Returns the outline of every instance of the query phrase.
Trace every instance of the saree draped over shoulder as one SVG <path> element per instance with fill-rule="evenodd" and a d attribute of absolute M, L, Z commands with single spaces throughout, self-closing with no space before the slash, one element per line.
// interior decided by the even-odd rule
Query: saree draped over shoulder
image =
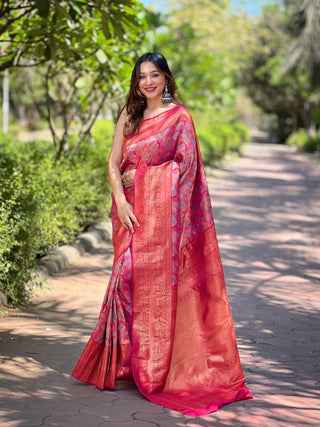
<path fill-rule="evenodd" d="M 139 133 L 125 138 L 121 171 L 136 169 L 134 187 L 125 190 L 127 199 L 134 206 L 134 212 L 140 223 L 133 235 L 121 225 L 114 201 L 112 206 L 113 238 L 115 255 L 112 273 L 97 325 L 72 374 L 75 378 L 100 388 L 114 388 L 116 379 L 134 380 L 141 393 L 152 402 L 191 416 L 199 416 L 217 410 L 223 405 L 234 401 L 253 398 L 245 385 L 245 379 L 241 368 L 226 290 L 206 180 L 193 122 L 188 112 L 183 106 L 178 105 L 154 117 L 141 122 Z"/>

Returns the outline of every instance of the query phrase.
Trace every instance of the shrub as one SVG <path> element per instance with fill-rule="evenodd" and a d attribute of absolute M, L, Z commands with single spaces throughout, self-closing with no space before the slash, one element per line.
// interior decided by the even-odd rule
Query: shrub
<path fill-rule="evenodd" d="M 239 134 L 234 131 L 233 125 L 230 125 L 224 124 L 222 125 L 217 125 L 215 126 L 219 129 L 216 130 L 221 134 L 225 141 L 226 145 L 226 152 L 230 151 L 233 152 L 238 151 L 239 148 L 242 142 Z"/>
<path fill-rule="evenodd" d="M 39 209 L 37 202 L 37 198 L 32 189 L 27 186 L 25 177 L 21 169 L 17 163 L 3 156 L 0 160 L 0 176 L 1 186 L 0 209 L 0 273 L 1 289 L 9 295 L 14 303 L 24 301 L 26 297 L 25 283 L 32 278 L 36 256 L 36 252 L 39 245 L 39 230 L 37 220 Z"/>
<path fill-rule="evenodd" d="M 239 134 L 241 142 L 249 142 L 251 138 L 250 132 L 249 130 L 244 124 L 240 123 L 236 123 L 232 124 L 233 131 Z"/>
<path fill-rule="evenodd" d="M 25 301 L 28 296 L 24 285 L 34 277 L 37 257 L 46 254 L 50 248 L 63 243 L 70 243 L 87 224 L 107 216 L 110 208 L 110 194 L 107 176 L 107 158 L 111 143 L 109 138 L 101 138 L 95 149 L 87 140 L 79 154 L 61 161 L 56 161 L 52 145 L 43 141 L 35 141 L 31 143 L 13 142 L 9 136 L 0 136 L 0 148 L 1 154 L 0 167 L 0 271 L 1 289 L 8 294 L 12 302 L 17 303 Z"/>
<path fill-rule="evenodd" d="M 101 148 L 104 150 L 107 148 L 109 152 L 111 148 L 114 131 L 114 125 L 112 121 L 110 120 L 101 119 L 95 121 L 91 134 L 94 142 L 94 146 L 99 149 Z"/>
<path fill-rule="evenodd" d="M 312 153 L 313 152 L 320 152 L 320 137 L 318 136 L 314 137 L 310 137 L 305 129 L 299 129 L 298 131 L 294 132 L 287 138 L 286 143 L 287 145 L 294 146 L 301 150 Z"/>
<path fill-rule="evenodd" d="M 306 130 L 304 129 L 299 129 L 299 130 L 290 134 L 286 141 L 286 144 L 291 146 L 295 146 L 299 148 L 299 149 L 303 149 L 304 147 L 307 143 L 309 139 L 309 136 Z"/>
<path fill-rule="evenodd" d="M 222 159 L 226 153 L 227 145 L 223 137 L 218 133 L 213 131 L 212 127 L 206 126 L 199 129 L 197 133 L 198 135 L 199 143 L 203 161 L 204 165 L 209 165 Z"/>
<path fill-rule="evenodd" d="M 214 124 L 205 126 L 199 128 L 197 132 L 201 152 L 204 164 L 207 165 L 214 163 L 221 160 L 225 156 L 227 152 L 240 152 L 240 150 L 242 143 L 250 139 L 250 134 L 248 129 L 244 125 L 236 124 Z"/>
<path fill-rule="evenodd" d="M 313 137 L 308 140 L 304 147 L 304 150 L 307 152 L 313 153 L 314 152 L 320 152 L 320 137 Z"/>

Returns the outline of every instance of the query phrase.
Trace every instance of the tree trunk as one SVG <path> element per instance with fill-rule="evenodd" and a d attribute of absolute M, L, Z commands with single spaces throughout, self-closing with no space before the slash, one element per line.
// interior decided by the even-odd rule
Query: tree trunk
<path fill-rule="evenodd" d="M 278 135 L 279 143 L 285 143 L 286 138 L 289 136 L 290 132 L 290 127 L 287 120 L 288 118 L 288 116 L 277 114 L 278 124 Z"/>
<path fill-rule="evenodd" d="M 298 129 L 298 115 L 296 111 L 292 111 L 291 116 L 292 122 L 291 127 L 291 131 L 292 133 L 297 131 Z"/>
<path fill-rule="evenodd" d="M 317 132 L 316 124 L 314 115 L 315 109 L 315 103 L 307 102 L 305 102 L 304 105 L 302 116 L 304 124 L 304 126 L 309 136 L 312 138 L 316 136 Z"/>

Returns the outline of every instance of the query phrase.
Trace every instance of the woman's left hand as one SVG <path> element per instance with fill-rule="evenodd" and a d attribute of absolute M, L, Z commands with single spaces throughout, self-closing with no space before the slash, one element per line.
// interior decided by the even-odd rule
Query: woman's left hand
<path fill-rule="evenodd" d="M 133 187 L 134 183 L 134 178 L 136 169 L 132 169 L 132 170 L 126 172 L 122 174 L 121 178 L 123 186 L 127 188 Z"/>

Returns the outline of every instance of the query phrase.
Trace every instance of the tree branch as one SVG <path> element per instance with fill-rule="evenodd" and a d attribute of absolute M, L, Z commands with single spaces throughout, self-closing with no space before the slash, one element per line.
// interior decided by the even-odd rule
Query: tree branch
<path fill-rule="evenodd" d="M 11 59 L 5 62 L 0 64 L 0 72 L 12 67 L 14 62 L 14 58 L 11 58 Z"/>
<path fill-rule="evenodd" d="M 59 147 L 58 146 L 58 141 L 59 139 L 56 131 L 54 125 L 51 114 L 50 99 L 49 88 L 49 84 L 50 72 L 53 64 L 49 64 L 47 70 L 45 77 L 46 102 L 47 114 L 49 126 L 52 136 L 54 147 L 58 158 Z"/>
<path fill-rule="evenodd" d="M 85 138 L 90 132 L 94 124 L 103 105 L 107 97 L 108 93 L 106 92 L 104 92 L 104 94 L 99 104 L 97 109 L 96 109 L 95 113 L 91 119 L 92 120 L 89 119 L 87 128 L 79 135 L 78 141 L 73 151 L 75 152 L 73 153 L 78 153 L 80 146 L 82 142 Z"/>
<path fill-rule="evenodd" d="M 1 27 L 0 28 L 0 35 L 4 33 L 7 29 L 8 28 L 15 22 L 20 20 L 20 19 L 24 17 L 30 13 L 35 9 L 31 8 L 29 9 L 25 9 L 23 13 L 22 13 L 16 17 L 11 19 L 8 19 L 5 24 Z"/>

